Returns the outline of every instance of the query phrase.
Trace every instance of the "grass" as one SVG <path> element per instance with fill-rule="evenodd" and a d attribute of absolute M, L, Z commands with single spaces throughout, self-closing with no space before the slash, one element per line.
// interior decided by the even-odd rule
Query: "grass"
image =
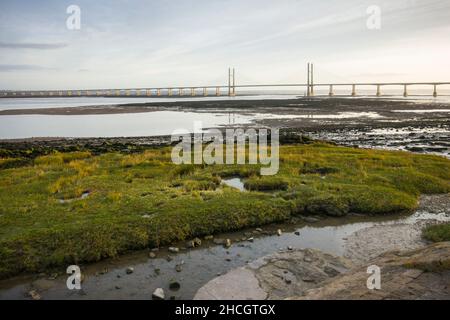
<path fill-rule="evenodd" d="M 442 223 L 444 224 L 432 225 L 431 225 L 427 227 L 423 230 L 423 237 L 428 240 L 434 242 L 450 241 L 450 223 Z"/>
<path fill-rule="evenodd" d="M 288 145 L 280 147 L 280 171 L 275 177 L 259 176 L 259 165 L 172 165 L 169 147 L 151 148 L 133 155 L 113 152 L 96 155 L 81 151 L 49 154 L 26 161 L 5 156 L 0 163 L 0 181 L 0 277 L 4 278 L 22 272 L 36 272 L 69 264 L 95 261 L 131 250 L 157 246 L 194 237 L 287 220 L 294 215 L 323 214 L 342 216 L 350 212 L 373 214 L 383 214 L 413 210 L 421 193 L 450 193 L 450 161 L 441 157 L 398 152 L 355 149 L 320 143 L 305 145 Z M 251 192 L 242 192 L 220 184 L 221 177 L 240 176 Z M 89 191 L 88 198 L 79 198 L 85 191 Z M 72 199 L 65 202 L 60 199 Z"/>

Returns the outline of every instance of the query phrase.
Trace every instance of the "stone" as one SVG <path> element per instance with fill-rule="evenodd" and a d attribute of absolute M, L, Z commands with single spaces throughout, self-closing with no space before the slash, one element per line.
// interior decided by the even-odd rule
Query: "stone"
<path fill-rule="evenodd" d="M 30 299 L 36 300 L 40 300 L 41 298 L 40 294 L 35 290 L 32 290 L 28 292 L 28 295 L 32 298 Z"/>
<path fill-rule="evenodd" d="M 299 231 L 295 231 L 294 234 L 298 236 L 300 235 L 300 232 Z"/>
<path fill-rule="evenodd" d="M 290 252 L 291 250 L 292 252 L 293 248 L 292 246 L 288 246 L 287 248 Z"/>
<path fill-rule="evenodd" d="M 255 231 L 260 232 L 264 231 L 263 230 L 262 228 L 256 228 Z"/>
<path fill-rule="evenodd" d="M 177 264 L 175 268 L 175 269 L 177 272 L 181 272 L 182 270 L 183 269 L 181 264 Z"/>
<path fill-rule="evenodd" d="M 212 235 L 208 235 L 204 237 L 204 240 L 213 240 L 214 237 Z"/>
<path fill-rule="evenodd" d="M 152 295 L 152 299 L 155 300 L 164 300 L 165 298 L 164 290 L 162 288 L 159 288 L 155 289 L 155 290 Z"/>
<path fill-rule="evenodd" d="M 179 282 L 173 280 L 173 282 L 172 280 L 169 284 L 169 289 L 173 291 L 175 291 L 179 290 L 181 286 Z"/>
<path fill-rule="evenodd" d="M 230 239 L 226 239 L 224 243 L 224 246 L 227 248 L 231 247 L 231 240 Z"/>
<path fill-rule="evenodd" d="M 202 242 L 201 239 L 200 239 L 197 237 L 193 239 L 192 242 L 193 242 L 195 247 L 201 246 Z"/>
<path fill-rule="evenodd" d="M 312 217 L 303 217 L 303 220 L 306 222 L 310 223 L 314 223 L 319 221 L 319 219 Z"/>
<path fill-rule="evenodd" d="M 251 237 L 247 239 L 247 241 L 252 242 L 254 242 L 254 238 L 252 237 Z"/>
<path fill-rule="evenodd" d="M 175 247 L 169 247 L 168 250 L 169 252 L 174 253 L 178 253 L 179 252 L 179 248 Z"/>
<path fill-rule="evenodd" d="M 167 255 L 166 260 L 169 262 L 173 260 L 173 258 L 169 255 Z"/>
<path fill-rule="evenodd" d="M 132 267 L 127 267 L 126 270 L 126 274 L 132 274 L 134 272 L 134 268 Z"/>
<path fill-rule="evenodd" d="M 282 235 L 282 230 L 280 229 L 277 230 L 277 235 L 280 236 Z"/>
<path fill-rule="evenodd" d="M 149 254 L 149 258 L 153 259 L 156 258 L 156 254 L 154 252 L 150 252 Z"/>

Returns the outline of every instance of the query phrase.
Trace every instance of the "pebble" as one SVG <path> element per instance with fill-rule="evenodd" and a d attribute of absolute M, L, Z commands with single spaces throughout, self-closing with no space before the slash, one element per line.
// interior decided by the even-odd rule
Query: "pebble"
<path fill-rule="evenodd" d="M 282 235 L 282 230 L 280 229 L 277 230 L 277 235 L 280 236 Z"/>
<path fill-rule="evenodd" d="M 300 232 L 299 231 L 295 231 L 294 234 L 298 236 L 300 235 Z"/>
<path fill-rule="evenodd" d="M 251 237 L 247 239 L 247 241 L 252 242 L 254 242 L 254 238 L 252 237 Z"/>
<path fill-rule="evenodd" d="M 35 290 L 32 290 L 28 292 L 29 296 L 34 300 L 40 300 L 41 298 L 40 294 Z"/>
<path fill-rule="evenodd" d="M 134 272 L 134 268 L 132 267 L 128 267 L 126 270 L 126 274 L 132 274 Z"/>
<path fill-rule="evenodd" d="M 228 248 L 231 246 L 231 240 L 230 239 L 226 239 L 224 245 L 227 249 Z"/>
<path fill-rule="evenodd" d="M 164 300 L 165 298 L 164 290 L 162 288 L 159 288 L 155 289 L 155 290 L 152 295 L 152 299 L 155 300 Z"/>
<path fill-rule="evenodd" d="M 156 258 L 156 254 L 154 252 L 150 252 L 149 255 L 150 258 L 152 259 Z"/>
<path fill-rule="evenodd" d="M 179 248 L 175 247 L 169 247 L 168 250 L 169 252 L 174 253 L 178 253 L 179 252 Z"/>
<path fill-rule="evenodd" d="M 287 249 L 291 251 L 293 250 L 293 247 L 292 246 L 288 246 Z"/>
<path fill-rule="evenodd" d="M 179 282 L 175 281 L 171 281 L 169 285 L 169 289 L 173 291 L 175 291 L 179 290 L 181 286 Z"/>

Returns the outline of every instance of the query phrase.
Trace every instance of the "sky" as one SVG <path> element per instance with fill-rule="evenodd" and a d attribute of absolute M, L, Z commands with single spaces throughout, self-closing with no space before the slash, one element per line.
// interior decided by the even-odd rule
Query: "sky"
<path fill-rule="evenodd" d="M 450 0 L 444 0 L 261 0 L 127 0 L 105 1 L 74 0 L 10 1 L 0 0 L 0 89 L 85 89 L 152 87 L 226 84 L 228 67 L 236 67 L 236 84 L 263 83 L 306 83 L 306 62 L 315 63 L 315 82 L 391 82 L 450 81 Z M 65 23 L 71 15 L 66 11 L 71 4 L 80 7 L 80 29 L 70 30 Z M 373 11 L 366 12 L 371 5 L 380 8 L 380 28 L 368 28 L 368 22 L 374 21 Z"/>

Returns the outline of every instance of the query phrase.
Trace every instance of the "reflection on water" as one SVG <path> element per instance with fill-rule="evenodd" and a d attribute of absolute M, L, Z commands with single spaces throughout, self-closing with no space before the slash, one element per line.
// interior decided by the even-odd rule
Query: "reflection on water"
<path fill-rule="evenodd" d="M 156 112 L 117 114 L 91 115 L 72 115 L 68 116 L 60 115 L 26 115 L 0 116 L 0 138 L 5 139 L 9 139 L 35 137 L 119 137 L 126 136 L 130 137 L 147 136 L 170 135 L 175 129 L 185 129 L 193 132 L 194 121 L 201 121 L 203 128 L 212 127 L 229 124 L 230 122 L 242 124 L 250 123 L 252 117 L 248 115 L 234 115 L 230 119 L 230 115 L 221 113 L 203 113 L 168 111 L 154 111 Z"/>

